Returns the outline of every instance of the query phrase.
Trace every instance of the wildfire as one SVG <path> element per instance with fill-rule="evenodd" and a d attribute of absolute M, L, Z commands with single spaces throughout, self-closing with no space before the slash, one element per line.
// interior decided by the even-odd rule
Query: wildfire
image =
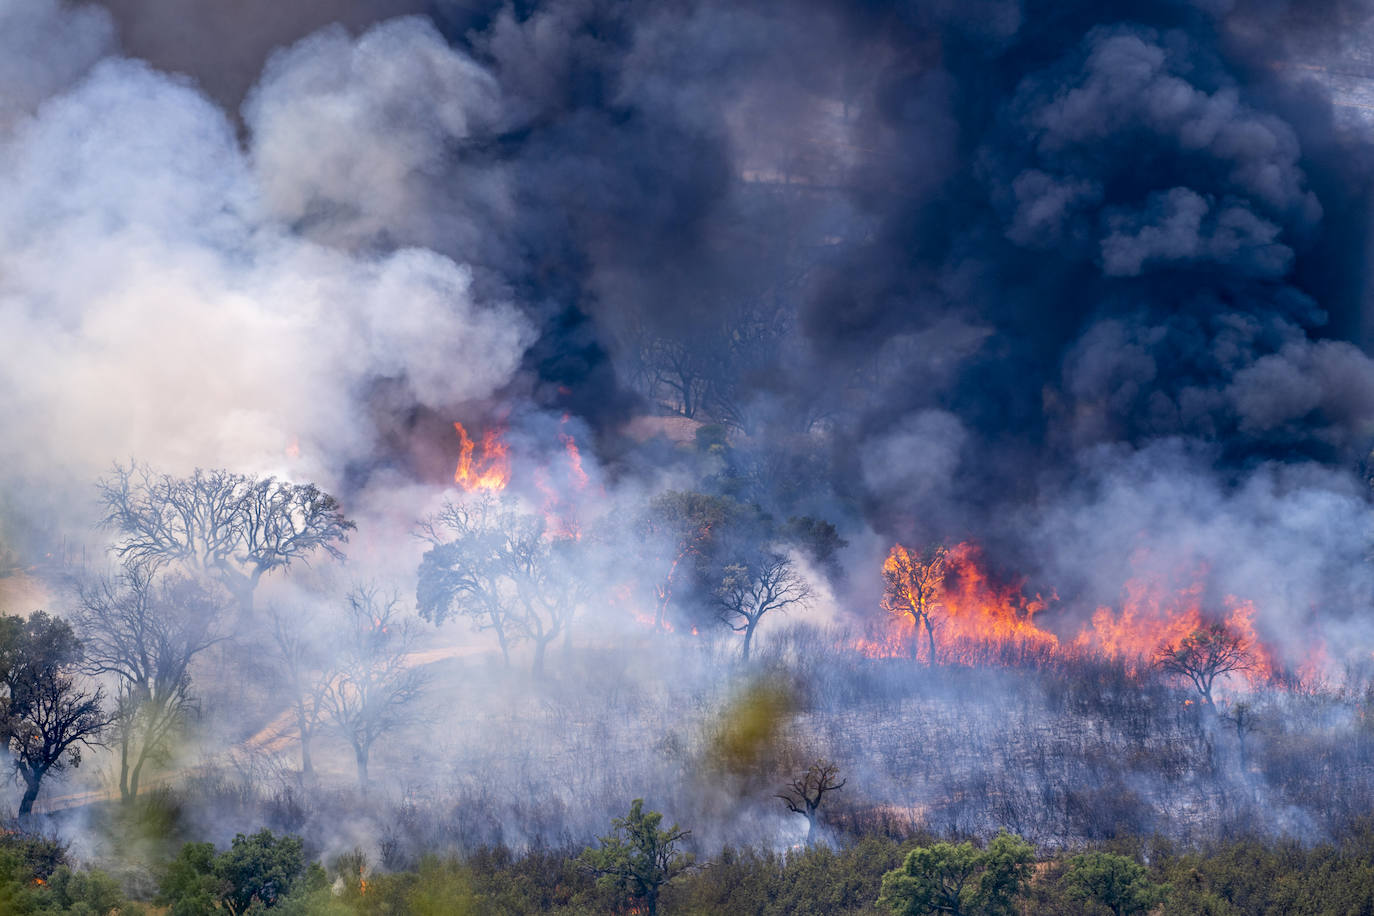
<path fill-rule="evenodd" d="M 927 580 L 931 558 L 924 560 L 900 544 L 893 547 L 884 565 L 884 576 L 897 593 L 896 600 L 887 604 L 889 615 L 886 631 L 860 643 L 859 650 L 877 657 L 908 655 L 930 661 L 930 641 L 935 642 L 937 656 L 945 660 L 972 661 L 990 647 L 1014 647 L 1020 650 L 1053 650 L 1059 646 L 1059 637 L 1035 624 L 1034 617 L 1049 603 L 1039 595 L 1029 599 L 1022 593 L 1023 582 L 996 583 L 984 569 L 982 553 L 978 546 L 967 542 L 956 545 L 935 561 L 944 567 Z M 922 613 L 928 614 L 933 637 L 922 642 L 923 633 L 929 638 L 924 620 L 917 622 Z M 924 604 L 925 610 L 912 610 Z"/>
<path fill-rule="evenodd" d="M 1035 617 L 1057 597 L 1026 596 L 1023 581 L 999 582 L 989 574 L 979 547 L 963 542 L 947 551 L 938 550 L 923 556 L 895 544 L 884 563 L 883 574 L 888 589 L 882 605 L 887 613 L 881 630 L 858 642 L 858 650 L 873 657 L 909 656 L 929 662 L 932 646 L 939 661 L 968 663 L 1073 657 L 1094 654 L 1122 660 L 1132 672 L 1151 662 L 1165 646 L 1176 646 L 1189 635 L 1211 623 L 1223 623 L 1245 649 L 1250 666 L 1242 673 L 1253 683 L 1270 682 L 1283 676 L 1271 651 L 1254 629 L 1255 605 L 1230 594 L 1208 607 L 1205 567 L 1181 576 L 1192 584 L 1175 590 L 1154 579 L 1134 578 L 1125 584 L 1119 607 L 1101 606 L 1072 638 L 1064 638 L 1038 624 Z"/>
<path fill-rule="evenodd" d="M 455 421 L 454 426 L 460 438 L 460 454 L 453 481 L 468 492 L 503 490 L 509 481 L 510 473 L 508 447 L 501 439 L 500 429 L 488 429 L 482 436 L 480 455 L 477 454 L 476 444 L 462 424 Z"/>

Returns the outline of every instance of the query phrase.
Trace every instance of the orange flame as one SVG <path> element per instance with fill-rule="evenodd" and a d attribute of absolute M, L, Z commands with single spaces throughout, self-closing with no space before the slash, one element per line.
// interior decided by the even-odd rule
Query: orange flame
<path fill-rule="evenodd" d="M 482 436 L 480 459 L 475 456 L 476 445 L 462 424 L 454 421 L 454 426 L 460 438 L 460 454 L 453 481 L 468 492 L 503 490 L 509 481 L 510 473 L 508 447 L 500 438 L 500 430 L 488 429 Z"/>
<path fill-rule="evenodd" d="M 1190 586 L 1175 590 L 1141 577 L 1126 582 L 1120 607 L 1100 607 L 1073 638 L 1065 639 L 1036 623 L 1036 617 L 1057 595 L 1026 597 L 1023 581 L 1000 582 L 988 573 L 980 548 L 966 542 L 949 549 L 943 572 L 923 585 L 920 578 L 928 561 L 899 544 L 893 547 L 883 566 L 890 594 L 884 603 L 889 612 L 881 630 L 858 641 L 857 650 L 872 657 L 911 656 L 928 661 L 928 638 L 907 609 L 921 599 L 927 604 L 935 631 L 936 654 L 939 661 L 968 664 L 1079 657 L 1092 654 L 1122 660 L 1133 673 L 1150 664 L 1163 647 L 1176 644 L 1208 623 L 1221 622 L 1238 638 L 1249 656 L 1250 668 L 1242 673 L 1253 683 L 1273 682 L 1284 677 L 1272 651 L 1256 633 L 1254 603 L 1228 594 L 1215 609 L 1204 609 L 1206 568 L 1193 569 Z M 1315 656 L 1308 667 L 1317 667 L 1321 660 Z"/>
<path fill-rule="evenodd" d="M 938 656 L 943 661 L 973 662 L 988 654 L 988 648 L 1051 651 L 1059 646 L 1059 637 L 1035 624 L 1033 617 L 1047 606 L 1048 600 L 1038 595 L 1029 600 L 1022 592 L 1022 582 L 996 583 L 985 570 L 980 548 L 965 541 L 950 549 L 945 559 L 946 568 L 942 576 L 933 577 L 925 600 L 930 605 Z M 911 654 L 928 661 L 929 648 L 919 640 L 915 622 L 910 614 L 892 614 L 887 631 L 860 641 L 859 650 L 871 656 L 886 657 Z M 893 547 L 884 565 L 884 571 L 908 603 L 914 602 L 922 570 L 921 559 L 899 544 Z"/>

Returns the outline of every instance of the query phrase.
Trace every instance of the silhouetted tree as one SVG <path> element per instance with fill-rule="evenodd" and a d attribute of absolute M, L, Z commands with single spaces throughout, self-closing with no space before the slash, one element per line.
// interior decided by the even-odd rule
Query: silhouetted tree
<path fill-rule="evenodd" d="M 449 503 L 437 516 L 421 524 L 422 536 L 432 544 L 422 559 L 417 581 L 417 605 L 421 616 L 439 625 L 455 612 L 473 619 L 478 629 L 493 629 L 508 665 L 511 645 L 526 638 L 534 644 L 533 674 L 542 676 L 547 646 L 561 635 L 565 635 L 588 596 L 588 561 L 581 536 L 552 531 L 543 516 L 523 511 L 511 500 L 480 493 L 457 503 Z"/>
<path fill-rule="evenodd" d="M 423 672 L 412 665 L 408 656 L 418 635 L 412 623 L 401 615 L 398 595 L 384 593 L 376 586 L 355 586 L 346 597 L 347 621 L 334 667 L 325 671 L 321 706 L 331 723 L 353 748 L 360 786 L 365 792 L 369 783 L 368 767 L 371 749 L 379 738 L 416 719 L 413 702 L 420 696 L 427 682 Z"/>
<path fill-rule="evenodd" d="M 127 468 L 116 465 L 111 476 L 97 483 L 105 511 L 103 523 L 116 532 L 115 554 L 128 565 L 153 569 L 175 562 L 216 577 L 232 594 L 244 614 L 251 613 L 255 589 L 264 574 L 307 560 L 318 549 L 337 559 L 344 557 L 339 546 L 357 526 L 345 517 L 336 499 L 311 484 L 297 484 L 217 470 L 196 470 L 188 478 L 156 473 L 144 465 L 132 464 Z"/>
<path fill-rule="evenodd" d="M 599 839 L 599 847 L 585 849 L 578 859 L 582 867 L 596 875 L 599 883 L 631 902 L 641 902 L 648 916 L 656 916 L 661 889 L 679 875 L 693 867 L 695 858 L 679 850 L 679 844 L 691 833 L 675 825 L 667 829 L 659 829 L 664 815 L 655 811 L 644 812 L 642 799 L 634 799 L 627 817 L 613 819 L 613 833 Z"/>
<path fill-rule="evenodd" d="M 881 607 L 891 616 L 909 618 L 913 624 L 912 658 L 916 657 L 919 631 L 924 628 L 928 642 L 928 662 L 932 667 L 936 661 L 935 632 L 937 615 L 942 608 L 941 599 L 948 560 L 948 549 L 942 545 L 935 545 L 923 553 L 913 553 L 900 545 L 895 545 L 883 566 L 884 590 Z"/>
<path fill-rule="evenodd" d="M 196 656 L 222 639 L 217 628 L 228 603 L 217 584 L 179 574 L 156 574 L 151 567 L 134 565 L 113 581 L 106 579 L 80 591 L 76 623 L 85 647 L 85 669 L 93 675 L 114 677 L 117 685 L 115 723 L 119 738 L 121 798 L 127 802 L 137 796 L 144 765 L 167 749 L 167 740 L 195 707 L 191 689 L 191 663 Z"/>
<path fill-rule="evenodd" d="M 776 797 L 782 800 L 790 812 L 806 816 L 808 824 L 806 843 L 813 843 L 820 805 L 826 793 L 843 788 L 848 780 L 838 778 L 839 770 L 838 766 L 825 760 L 818 760 L 809 766 L 805 773 L 795 778 Z"/>
<path fill-rule="evenodd" d="M 808 605 L 812 597 L 812 591 L 790 556 L 770 550 L 763 550 L 747 563 L 736 563 L 725 568 L 723 578 L 715 593 L 717 611 L 721 620 L 733 630 L 744 634 L 742 657 L 745 662 L 749 660 L 753 637 L 757 627 L 766 614 L 773 611 L 783 611 L 794 605 Z"/>
<path fill-rule="evenodd" d="M 1221 623 L 1214 623 L 1194 631 L 1179 642 L 1162 647 L 1157 654 L 1156 663 L 1165 672 L 1182 675 L 1193 684 L 1209 708 L 1215 708 L 1212 691 L 1216 678 L 1231 672 L 1248 670 L 1253 667 L 1253 656 L 1247 641 Z"/>
<path fill-rule="evenodd" d="M 20 818 L 29 816 L 46 774 L 80 765 L 81 748 L 99 744 L 99 736 L 111 719 L 102 708 L 103 692 L 81 690 L 76 680 L 82 653 L 81 645 L 68 623 L 38 611 L 26 620 L 18 617 L 0 617 L 0 683 L 5 688 L 3 730 L 4 744 L 25 787 L 19 808 Z"/>

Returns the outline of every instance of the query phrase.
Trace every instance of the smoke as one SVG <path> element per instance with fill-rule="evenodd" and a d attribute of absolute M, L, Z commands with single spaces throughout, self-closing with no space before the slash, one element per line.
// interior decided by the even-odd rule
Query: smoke
<path fill-rule="evenodd" d="M 350 252 L 305 240 L 280 217 L 286 139 L 264 128 L 262 142 L 243 150 L 225 113 L 188 85 L 137 62 L 112 56 L 0 136 L 0 180 L 8 190 L 0 209 L 3 384 L 21 396 L 5 400 L 3 461 L 13 476 L 86 482 L 112 461 L 134 457 L 173 469 L 220 465 L 291 474 L 338 487 L 350 463 L 376 460 L 378 444 L 365 407 L 371 386 L 384 379 L 400 386 L 412 404 L 435 408 L 486 397 L 510 380 L 531 337 L 530 324 L 509 305 L 474 296 L 471 269 L 429 250 L 410 248 Z M 6 29 L 6 38 L 49 49 L 69 30 L 106 21 L 85 11 L 66 19 L 55 13 L 16 24 L 27 36 Z M 337 169 L 323 145 L 314 144 L 315 166 L 325 175 Z M 312 145 L 308 131 L 295 142 L 301 154 Z M 382 171 L 380 154 L 367 175 Z M 272 107 L 266 91 L 259 110 Z"/>
<path fill-rule="evenodd" d="M 1317 644 L 1339 664 L 1369 653 L 1368 493 L 1360 468 L 1374 430 L 1374 373 L 1367 322 L 1371 144 L 1361 43 L 1370 18 L 1362 4 L 944 2 L 542 2 L 199 3 L 186 10 L 158 0 L 0 0 L 0 386 L 0 545 L 34 557 L 62 530 L 87 538 L 91 481 L 113 462 L 136 458 L 173 473 L 200 466 L 313 481 L 341 496 L 360 526 L 349 571 L 411 586 L 419 551 L 413 523 L 441 505 L 458 450 L 453 420 L 503 429 L 514 454 L 514 494 L 552 519 L 567 514 L 615 531 L 595 564 L 600 592 L 618 595 L 629 566 L 680 548 L 633 525 L 661 489 L 702 485 L 773 521 L 811 515 L 834 523 L 852 546 L 807 571 L 823 599 L 811 619 L 867 618 L 875 609 L 880 557 L 893 541 L 980 540 L 995 565 L 1059 596 L 1049 614 L 1071 629 L 1140 575 L 1183 588 L 1202 574 L 1213 605 L 1232 595 L 1257 601 L 1257 629 L 1295 665 Z M 552 735 L 561 753 L 591 755 L 622 794 L 689 783 L 686 746 L 706 713 L 676 723 L 662 710 L 695 695 L 723 696 L 713 647 L 673 654 L 659 646 L 624 672 L 609 661 L 588 698 L 646 691 L 625 716 L 594 714 L 608 740 L 589 750 L 566 728 L 574 713 L 540 704 L 505 675 L 481 670 L 463 694 L 475 747 L 449 786 L 480 797 L 478 773 L 534 765 L 499 757 L 507 723 L 483 715 L 510 703 L 524 748 Z M 603 600 L 582 624 L 605 643 L 638 649 L 636 625 L 620 597 Z M 570 822 L 615 813 L 565 792 L 549 768 L 521 778 L 557 796 Z M 319 571 L 273 597 L 307 607 L 341 586 Z M 738 839 L 754 816 L 782 836 L 777 816 L 747 810 L 712 836 Z M 1002 685 L 968 701 L 988 733 Z M 501 825 L 530 840 L 549 825 L 514 813 Z M 485 639 L 444 631 L 452 661 Z M 786 655 L 785 632 L 771 619 L 761 631 Z M 815 715 L 835 750 L 845 727 Z M 873 779 L 900 795 L 898 772 Z M 1138 775 L 1147 796 L 1164 777 Z"/>

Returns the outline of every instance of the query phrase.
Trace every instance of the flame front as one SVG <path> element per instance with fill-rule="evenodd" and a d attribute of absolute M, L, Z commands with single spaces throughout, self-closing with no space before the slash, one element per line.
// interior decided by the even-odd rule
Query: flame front
<path fill-rule="evenodd" d="M 509 481 L 510 473 L 508 447 L 501 439 L 500 430 L 490 428 L 482 436 L 480 455 L 476 454 L 476 444 L 461 423 L 454 421 L 454 427 L 460 438 L 460 454 L 453 481 L 468 492 L 483 491 L 499 491 L 504 489 Z"/>
<path fill-rule="evenodd" d="M 1241 673 L 1253 684 L 1272 682 L 1288 677 L 1254 627 L 1256 609 L 1253 602 L 1229 594 L 1208 608 L 1205 567 L 1189 571 L 1190 585 L 1177 590 L 1141 576 L 1124 584 L 1120 606 L 1100 606 L 1072 638 L 1064 638 L 1038 624 L 1035 617 L 1058 597 L 1026 596 L 1023 581 L 999 582 L 989 573 L 979 546 L 963 542 L 944 553 L 922 556 L 899 544 L 893 546 L 882 568 L 886 591 L 880 628 L 858 641 L 858 650 L 873 657 L 909 656 L 929 663 L 932 647 L 940 661 L 967 664 L 1004 663 L 1097 656 L 1121 660 L 1132 673 L 1152 663 L 1164 647 L 1173 646 L 1206 625 L 1221 622 L 1245 649 L 1250 666 Z M 931 575 L 931 563 L 941 564 L 937 575 Z"/>
<path fill-rule="evenodd" d="M 930 662 L 930 642 L 934 642 L 940 660 L 971 663 L 988 657 L 990 649 L 1001 655 L 1011 647 L 1019 651 L 1051 651 L 1059 647 L 1059 637 L 1035 624 L 1034 617 L 1047 606 L 1047 600 L 1038 595 L 1031 599 L 1024 596 L 1021 582 L 997 583 L 987 574 L 979 546 L 965 542 L 951 548 L 942 559 L 946 569 L 927 584 L 922 584 L 923 560 L 902 545 L 894 545 L 884 565 L 884 577 L 899 598 L 895 606 L 888 605 L 888 625 L 886 630 L 860 642 L 860 649 L 868 655 L 881 656 L 909 655 Z M 907 609 L 923 602 L 928 604 L 933 638 L 922 641 L 915 617 Z"/>

